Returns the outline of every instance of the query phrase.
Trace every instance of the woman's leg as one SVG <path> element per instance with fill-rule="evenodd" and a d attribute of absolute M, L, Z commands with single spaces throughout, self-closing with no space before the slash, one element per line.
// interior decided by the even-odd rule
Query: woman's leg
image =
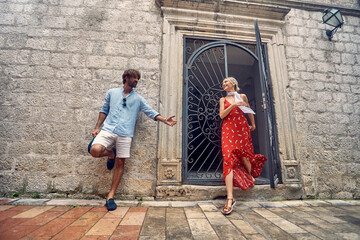
<path fill-rule="evenodd" d="M 225 181 L 227 193 L 227 199 L 233 199 L 233 170 L 231 170 L 231 172 L 225 177 Z M 227 201 L 228 204 L 227 207 L 231 207 L 232 203 L 232 201 Z"/>
<path fill-rule="evenodd" d="M 251 176 L 251 164 L 249 160 L 247 159 L 249 158 L 243 157 L 241 158 L 246 169 Z"/>
<path fill-rule="evenodd" d="M 249 158 L 243 157 L 241 158 L 246 169 L 254 181 L 256 180 L 254 179 L 256 178 L 252 177 L 251 169 L 252 167 L 250 161 L 247 159 Z"/>

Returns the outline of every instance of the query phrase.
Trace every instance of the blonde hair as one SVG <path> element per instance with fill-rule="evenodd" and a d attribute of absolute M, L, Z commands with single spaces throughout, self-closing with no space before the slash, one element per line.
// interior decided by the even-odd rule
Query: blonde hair
<path fill-rule="evenodd" d="M 238 81 L 233 77 L 230 77 L 223 79 L 226 80 L 224 79 L 228 80 L 234 84 L 235 84 L 235 91 L 239 91 L 240 89 L 238 85 Z"/>

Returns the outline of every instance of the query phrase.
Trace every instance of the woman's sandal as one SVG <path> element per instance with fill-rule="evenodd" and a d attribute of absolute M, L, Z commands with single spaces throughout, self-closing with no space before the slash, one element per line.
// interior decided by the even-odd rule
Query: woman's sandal
<path fill-rule="evenodd" d="M 229 197 L 226 201 L 225 205 L 222 210 L 221 212 L 226 215 L 230 214 L 231 213 L 236 202 L 234 199 L 235 198 L 230 198 L 229 200 Z M 230 201 L 231 199 L 232 203 L 230 207 L 228 207 L 228 201 Z"/>

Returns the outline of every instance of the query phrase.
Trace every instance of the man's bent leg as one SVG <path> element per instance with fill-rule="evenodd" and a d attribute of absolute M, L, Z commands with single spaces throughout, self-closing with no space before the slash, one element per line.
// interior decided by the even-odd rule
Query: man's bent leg
<path fill-rule="evenodd" d="M 113 175 L 111 188 L 109 193 L 107 197 L 107 200 L 111 198 L 114 198 L 115 193 L 119 184 L 124 171 L 125 159 L 126 158 L 116 158 L 115 167 Z"/>
<path fill-rule="evenodd" d="M 110 158 L 114 158 L 114 152 L 111 150 L 107 150 L 104 145 L 98 144 L 94 144 L 91 146 L 90 153 L 93 157 L 104 157 L 106 156 Z"/>

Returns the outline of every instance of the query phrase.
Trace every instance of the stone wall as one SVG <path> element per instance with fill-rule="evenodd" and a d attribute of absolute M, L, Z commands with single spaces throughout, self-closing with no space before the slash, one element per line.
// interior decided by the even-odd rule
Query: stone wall
<path fill-rule="evenodd" d="M 106 159 L 94 159 L 87 152 L 87 147 L 107 90 L 122 85 L 121 75 L 126 68 L 137 68 L 143 73 L 137 91 L 146 98 L 151 106 L 158 110 L 161 39 L 161 14 L 154 0 L 42 0 L 0 0 L 0 7 L 0 83 L 1 92 L 0 103 L 0 194 L 8 194 L 12 192 L 40 192 L 62 197 L 68 195 L 76 197 L 91 196 L 102 196 L 108 192 L 110 188 L 112 173 L 106 170 Z M 126 161 L 125 173 L 118 192 L 123 195 L 140 196 L 153 196 L 155 191 L 156 169 L 157 123 L 140 114 L 132 147 L 131 158 Z"/>
<path fill-rule="evenodd" d="M 352 8 L 358 8 L 360 7 L 359 3 L 360 4 L 358 0 L 340 0 L 342 1 L 336 0 L 315 0 L 311 1 L 306 1 L 309 2 L 314 3 L 325 4 L 331 6 L 338 6 Z M 301 2 L 303 2 L 302 0 Z"/>
<path fill-rule="evenodd" d="M 143 75 L 137 89 L 155 109 L 159 109 L 162 35 L 162 15 L 153 0 L 0 0 L 0 194 L 39 192 L 43 195 L 81 197 L 105 196 L 110 187 L 111 173 L 106 170 L 106 159 L 94 159 L 86 151 L 107 89 L 122 85 L 121 74 L 127 68 L 138 68 Z M 359 18 L 345 15 L 345 24 L 335 35 L 332 41 L 328 41 L 325 32 L 326 26 L 321 23 L 322 13 L 292 9 L 286 17 L 283 31 L 289 82 L 287 94 L 295 114 L 296 128 L 296 157 L 301 165 L 300 174 L 303 182 L 304 198 L 359 198 L 360 146 L 359 109 L 360 41 Z M 157 159 L 158 127 L 157 123 L 140 114 L 132 147 L 131 158 L 126 161 L 125 173 L 117 194 L 127 197 L 155 195 Z M 340 1 L 343 7 L 356 7 L 356 1 Z M 335 4 L 335 0 L 317 0 L 318 3 Z"/>
<path fill-rule="evenodd" d="M 360 180 L 359 176 L 360 168 L 360 126 L 360 101 L 359 97 L 360 89 L 360 22 L 358 17 L 344 16 L 345 24 L 335 35 L 332 41 L 328 40 L 325 34 L 326 26 L 321 23 L 322 12 L 310 12 L 299 10 L 291 10 L 286 19 L 286 26 L 284 30 L 289 83 L 287 92 L 292 102 L 296 121 L 296 133 L 298 142 L 297 149 L 298 156 L 301 166 L 301 172 L 304 190 L 304 197 L 329 198 L 359 198 Z"/>

